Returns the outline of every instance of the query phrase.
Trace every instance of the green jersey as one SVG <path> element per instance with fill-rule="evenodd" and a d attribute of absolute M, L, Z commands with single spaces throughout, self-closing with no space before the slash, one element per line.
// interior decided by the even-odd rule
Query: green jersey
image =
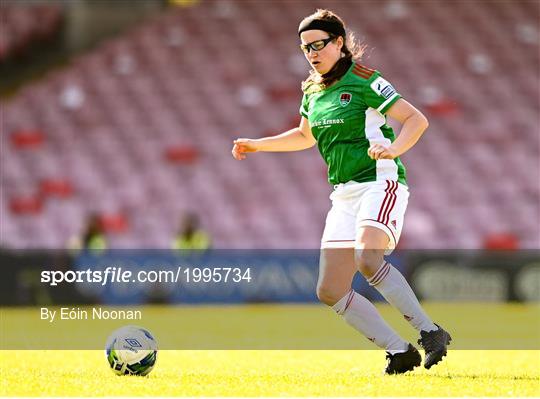
<path fill-rule="evenodd" d="M 349 181 L 364 182 L 383 180 L 394 180 L 406 185 L 406 170 L 399 158 L 392 160 L 372 160 L 366 152 L 371 144 L 389 145 L 396 139 L 393 130 L 386 123 L 385 113 L 400 97 L 391 84 L 382 77 L 378 71 L 372 70 L 354 62 L 345 75 L 336 83 L 324 90 L 319 89 L 317 85 L 310 86 L 304 93 L 299 113 L 308 120 L 320 152 L 328 167 L 328 179 L 331 184 L 345 183 Z"/>

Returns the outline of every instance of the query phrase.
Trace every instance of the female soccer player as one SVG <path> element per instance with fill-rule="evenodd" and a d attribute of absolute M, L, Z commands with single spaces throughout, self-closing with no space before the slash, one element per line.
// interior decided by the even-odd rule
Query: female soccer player
<path fill-rule="evenodd" d="M 304 94 L 300 109 L 301 119 L 299 127 L 275 136 L 258 139 L 240 138 L 234 141 L 232 156 L 239 161 L 245 159 L 247 153 L 262 151 L 295 151 L 307 149 L 316 144 L 328 167 L 328 180 L 335 188 L 331 195 L 332 207 L 328 214 L 321 242 L 321 253 L 317 295 L 322 302 L 330 306 L 352 326 L 381 348 L 386 349 L 388 362 L 385 371 L 389 374 L 404 373 L 421 364 L 421 356 L 415 347 L 401 338 L 382 318 L 372 303 L 351 288 L 352 279 L 357 270 L 420 332 L 419 342 L 426 354 L 424 365 L 428 369 L 445 357 L 451 337 L 445 330 L 433 323 L 423 310 L 411 288 L 401 273 L 383 258 L 395 248 L 399 239 L 409 195 L 406 180 L 405 169 L 399 157 L 414 145 L 428 126 L 428 122 L 424 115 L 399 95 L 391 84 L 377 71 L 358 64 L 363 49 L 356 44 L 353 34 L 347 34 L 342 19 L 330 11 L 321 9 L 303 20 L 299 26 L 300 46 L 312 69 L 309 76 L 302 84 Z M 386 114 L 402 123 L 400 134 L 396 137 L 386 122 Z"/>

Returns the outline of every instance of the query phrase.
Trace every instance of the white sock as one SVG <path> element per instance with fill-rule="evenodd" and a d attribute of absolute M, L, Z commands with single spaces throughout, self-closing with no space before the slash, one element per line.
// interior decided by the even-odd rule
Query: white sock
<path fill-rule="evenodd" d="M 384 262 L 373 276 L 367 280 L 369 284 L 377 289 L 391 305 L 398 309 L 409 322 L 418 330 L 430 331 L 439 329 L 431 320 L 423 310 L 416 296 L 408 283 L 401 273 L 388 262 Z"/>
<path fill-rule="evenodd" d="M 364 335 L 378 346 L 385 349 L 392 354 L 406 351 L 408 348 L 408 342 L 404 341 L 385 321 L 371 302 L 353 290 L 352 290 L 332 307 L 338 314 L 343 316 L 347 323 Z"/>

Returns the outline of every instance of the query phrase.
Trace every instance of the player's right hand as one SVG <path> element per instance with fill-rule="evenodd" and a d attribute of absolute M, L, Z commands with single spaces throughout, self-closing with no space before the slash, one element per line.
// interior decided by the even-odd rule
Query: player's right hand
<path fill-rule="evenodd" d="M 233 141 L 234 145 L 232 150 L 232 154 L 234 158 L 238 160 L 242 160 L 246 158 L 246 153 L 255 152 L 259 151 L 254 140 L 242 138 L 240 138 Z"/>

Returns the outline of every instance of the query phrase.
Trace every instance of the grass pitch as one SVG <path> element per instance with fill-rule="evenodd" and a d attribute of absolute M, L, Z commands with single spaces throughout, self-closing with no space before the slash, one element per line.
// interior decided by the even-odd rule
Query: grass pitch
<path fill-rule="evenodd" d="M 109 369 L 103 351 L 89 351 L 3 351 L 0 355 L 0 373 L 2 377 L 0 396 L 250 396 L 520 396 L 540 396 L 539 367 L 540 351 L 451 351 L 445 361 L 430 370 L 417 368 L 414 372 L 398 376 L 383 376 L 384 351 L 213 351 L 160 351 L 155 369 L 148 377 L 117 376 Z"/>
<path fill-rule="evenodd" d="M 259 305 L 236 307 L 145 307 L 143 320 L 139 323 L 155 333 L 161 348 L 196 348 L 216 341 L 216 347 L 207 347 L 203 350 L 160 350 L 155 368 L 148 377 L 117 376 L 110 370 L 103 350 L 23 350 L 21 342 L 34 349 L 28 341 L 42 335 L 46 343 L 55 336 L 60 343 L 72 337 L 84 342 L 86 338 L 98 337 L 94 348 L 102 348 L 107 333 L 119 326 L 97 324 L 92 322 L 59 324 L 40 321 L 36 309 L 0 309 L 1 334 L 0 369 L 0 396 L 324 396 L 540 396 L 540 351 L 536 342 L 540 335 L 538 306 L 485 304 L 447 305 L 425 304 L 427 312 L 447 327 L 454 337 L 448 356 L 430 371 L 420 367 L 405 375 L 384 376 L 385 358 L 383 350 L 363 350 L 374 346 L 323 306 L 297 305 Z M 222 350 L 236 340 L 265 336 L 274 340 L 265 342 L 264 348 L 283 348 L 284 336 L 302 350 L 259 350 L 255 339 L 251 350 Z M 415 342 L 417 333 L 389 306 L 377 305 L 382 314 L 405 338 Z M 510 341 L 519 345 L 507 350 L 478 350 L 478 343 L 491 340 L 492 348 Z M 336 345 L 318 346 L 323 341 L 336 341 Z M 183 328 L 172 324 L 174 319 L 182 321 Z M 332 350 L 311 350 L 314 348 L 340 348 Z M 478 317 L 483 314 L 487 315 L 480 324 Z M 206 331 L 212 335 L 200 337 Z M 353 346 L 362 350 L 349 350 Z"/>

